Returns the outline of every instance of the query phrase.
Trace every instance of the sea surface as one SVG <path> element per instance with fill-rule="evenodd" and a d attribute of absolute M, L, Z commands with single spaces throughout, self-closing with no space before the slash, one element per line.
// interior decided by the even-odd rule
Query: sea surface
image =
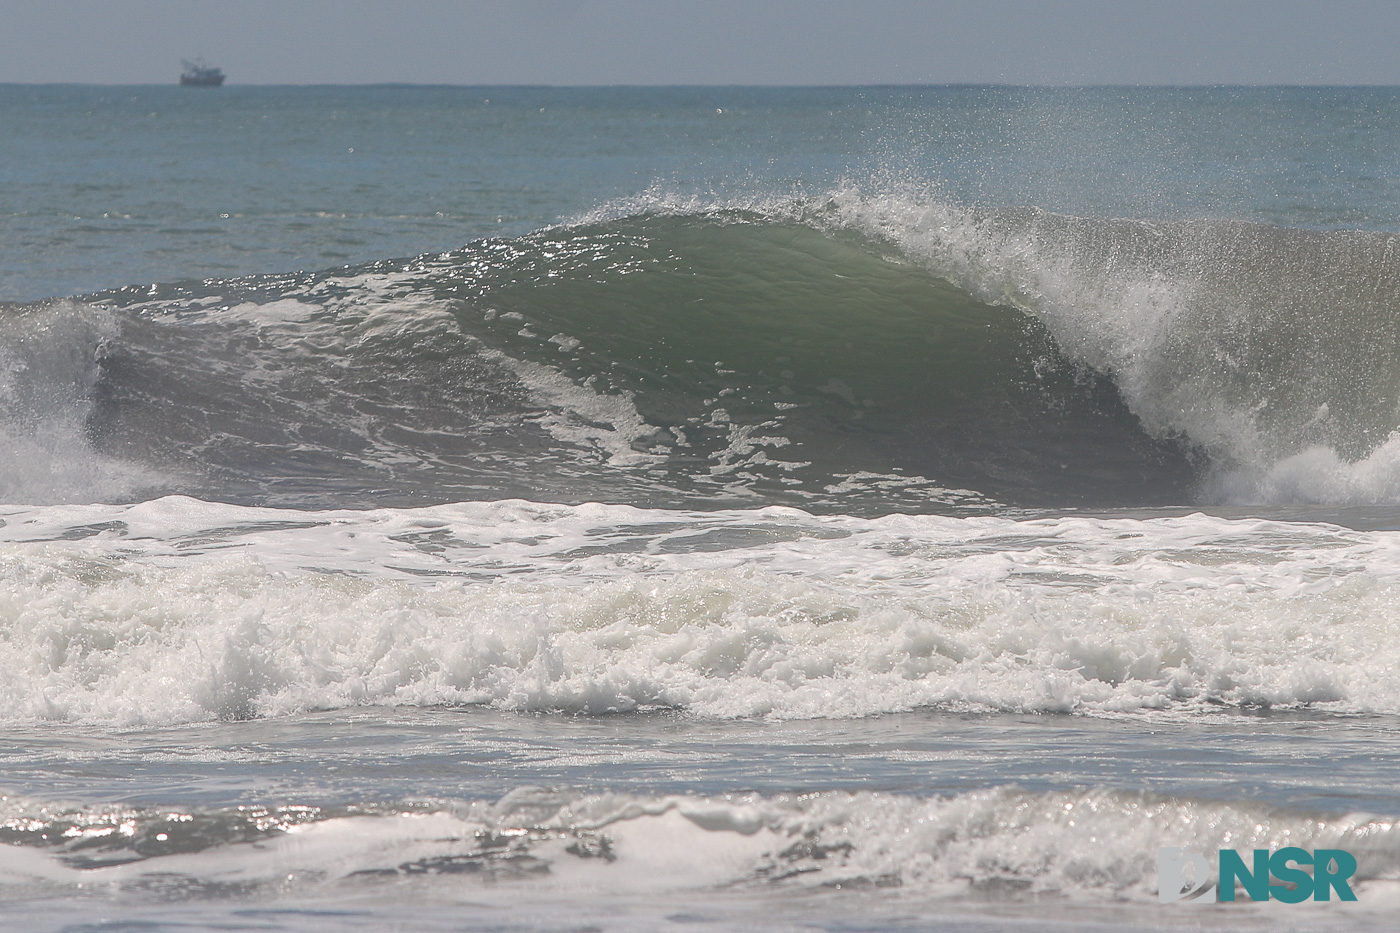
<path fill-rule="evenodd" d="M 0 927 L 7 931 L 686 931 L 1393 930 L 1400 901 L 1400 89 L 899 87 L 895 88 L 113 87 L 0 85 Z M 1352 852 L 1356 902 L 1192 905 L 1159 901 L 1158 851 L 1289 847 Z"/>

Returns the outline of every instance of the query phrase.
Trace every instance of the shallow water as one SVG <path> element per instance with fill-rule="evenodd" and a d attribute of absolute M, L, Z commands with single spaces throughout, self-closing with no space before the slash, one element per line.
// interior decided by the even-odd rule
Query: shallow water
<path fill-rule="evenodd" d="M 922 822 L 945 822 L 944 832 L 984 820 L 978 860 L 1015 862 L 1028 847 L 1049 846 L 1037 857 L 1077 865 L 1080 877 L 1135 870 L 1118 840 L 1171 831 L 1174 820 L 1261 821 L 1273 832 L 1315 833 L 1319 813 L 1353 814 L 1333 824 L 1378 826 L 1363 814 L 1394 809 L 1394 795 L 1376 792 L 1396 766 L 1393 722 L 1372 717 L 1346 719 L 1303 713 L 1214 713 L 1189 723 L 1091 720 L 1061 715 L 995 716 L 919 712 L 843 721 L 703 722 L 667 713 L 582 719 L 450 709 L 399 709 L 133 731 L 6 729 L 5 773 L 47 800 L 67 802 L 40 812 L 10 798 L 9 815 L 92 832 L 130 820 L 132 840 L 106 850 L 68 848 L 62 860 L 81 865 L 86 899 L 125 901 L 156 929 L 183 929 L 195 901 L 202 916 L 267 929 L 318 929 L 389 920 L 424 926 L 576 928 L 575 910 L 622 909 L 624 928 L 664 919 L 710 929 L 740 928 L 756 912 L 775 928 L 864 929 L 983 929 L 1058 919 L 1067 928 L 1090 922 L 1143 924 L 1132 884 L 1036 894 L 1033 884 L 975 882 L 972 903 L 924 877 L 915 890 L 899 876 L 931 873 L 920 861 L 954 857 L 926 838 L 910 845 Z M 259 821 L 277 826 L 240 845 L 277 846 L 280 832 L 311 835 L 358 821 L 365 826 L 327 849 L 305 844 L 264 854 L 290 877 L 273 879 L 217 853 Z M 855 920 L 871 906 L 831 901 L 836 891 L 869 887 L 840 862 L 852 840 L 886 850 L 879 903 L 895 915 Z M 496 822 L 534 818 L 572 841 L 573 851 L 537 830 L 526 853 L 469 847 L 484 805 Z M 674 850 L 674 833 L 732 836 L 732 844 Z M 1242 909 L 1206 921 L 1276 925 L 1282 918 Z M 793 811 L 806 812 L 800 830 L 791 824 L 758 845 L 743 844 Z M 377 885 L 345 887 L 340 866 L 362 861 Z M 592 843 L 607 869 L 575 877 Z M 523 894 L 536 901 L 536 917 L 521 917 L 509 903 Z M 554 878 L 537 894 L 519 888 L 544 872 Z M 1037 820 L 1055 820 L 1055 833 L 1037 838 Z M 1093 832 L 1077 834 L 1072 815 L 1077 808 Z M 34 825 L 9 841 L 36 845 Z M 166 862 L 179 858 L 190 874 L 171 876 Z M 1346 917 L 1363 926 L 1381 918 L 1354 911 Z M 764 850 L 786 851 L 776 873 Z M 807 838 L 827 832 L 825 857 Z M 578 812 L 570 823 L 556 818 L 560 805 Z M 637 889 L 639 871 L 659 882 Z M 152 893 L 166 905 L 138 907 Z M 720 889 L 701 895 L 708 876 Z M 1371 860 L 1394 857 L 1384 845 Z"/>

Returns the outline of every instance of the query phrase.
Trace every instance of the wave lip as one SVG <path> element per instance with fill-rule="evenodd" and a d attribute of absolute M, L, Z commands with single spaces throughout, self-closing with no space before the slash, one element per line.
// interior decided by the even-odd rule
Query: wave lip
<path fill-rule="evenodd" d="M 1233 221 L 1158 222 L 1071 217 L 1035 210 L 979 211 L 907 194 L 870 194 L 851 188 L 812 210 L 812 222 L 834 229 L 855 229 L 898 246 L 903 252 L 989 302 L 1010 304 L 1044 322 L 1062 351 L 1077 363 L 1112 376 L 1127 405 L 1154 437 L 1180 437 L 1209 454 L 1215 464 L 1205 495 L 1240 503 L 1350 502 L 1395 503 L 1398 488 L 1394 460 L 1387 452 L 1400 428 L 1400 277 L 1395 234 L 1358 231 L 1312 231 Z"/>

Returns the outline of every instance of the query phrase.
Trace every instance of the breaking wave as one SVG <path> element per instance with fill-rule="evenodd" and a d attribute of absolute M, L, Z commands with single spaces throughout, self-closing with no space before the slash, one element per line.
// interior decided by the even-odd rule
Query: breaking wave
<path fill-rule="evenodd" d="M 8 367 L 4 436 L 9 500 L 35 502 L 121 500 L 172 492 L 247 504 L 316 507 L 404 505 L 504 497 L 704 508 L 786 503 L 820 511 L 980 513 L 1005 507 L 1150 506 L 1188 503 L 1400 503 L 1400 280 L 1393 234 L 1303 231 L 1234 222 L 1156 223 L 1069 217 L 1030 210 L 974 211 L 923 197 L 839 192 L 825 199 L 708 206 L 648 197 L 520 238 L 478 241 L 454 252 L 312 274 L 272 275 L 114 290 L 71 302 L 5 309 L 3 324 Z"/>

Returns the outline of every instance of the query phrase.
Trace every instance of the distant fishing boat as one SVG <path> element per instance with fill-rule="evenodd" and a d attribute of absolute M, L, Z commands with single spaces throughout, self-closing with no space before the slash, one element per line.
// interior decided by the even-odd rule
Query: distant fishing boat
<path fill-rule="evenodd" d="M 219 86 L 224 83 L 225 75 L 220 68 L 205 65 L 204 61 L 200 59 L 194 62 L 182 60 L 183 71 L 180 77 L 180 84 L 194 86 Z"/>

